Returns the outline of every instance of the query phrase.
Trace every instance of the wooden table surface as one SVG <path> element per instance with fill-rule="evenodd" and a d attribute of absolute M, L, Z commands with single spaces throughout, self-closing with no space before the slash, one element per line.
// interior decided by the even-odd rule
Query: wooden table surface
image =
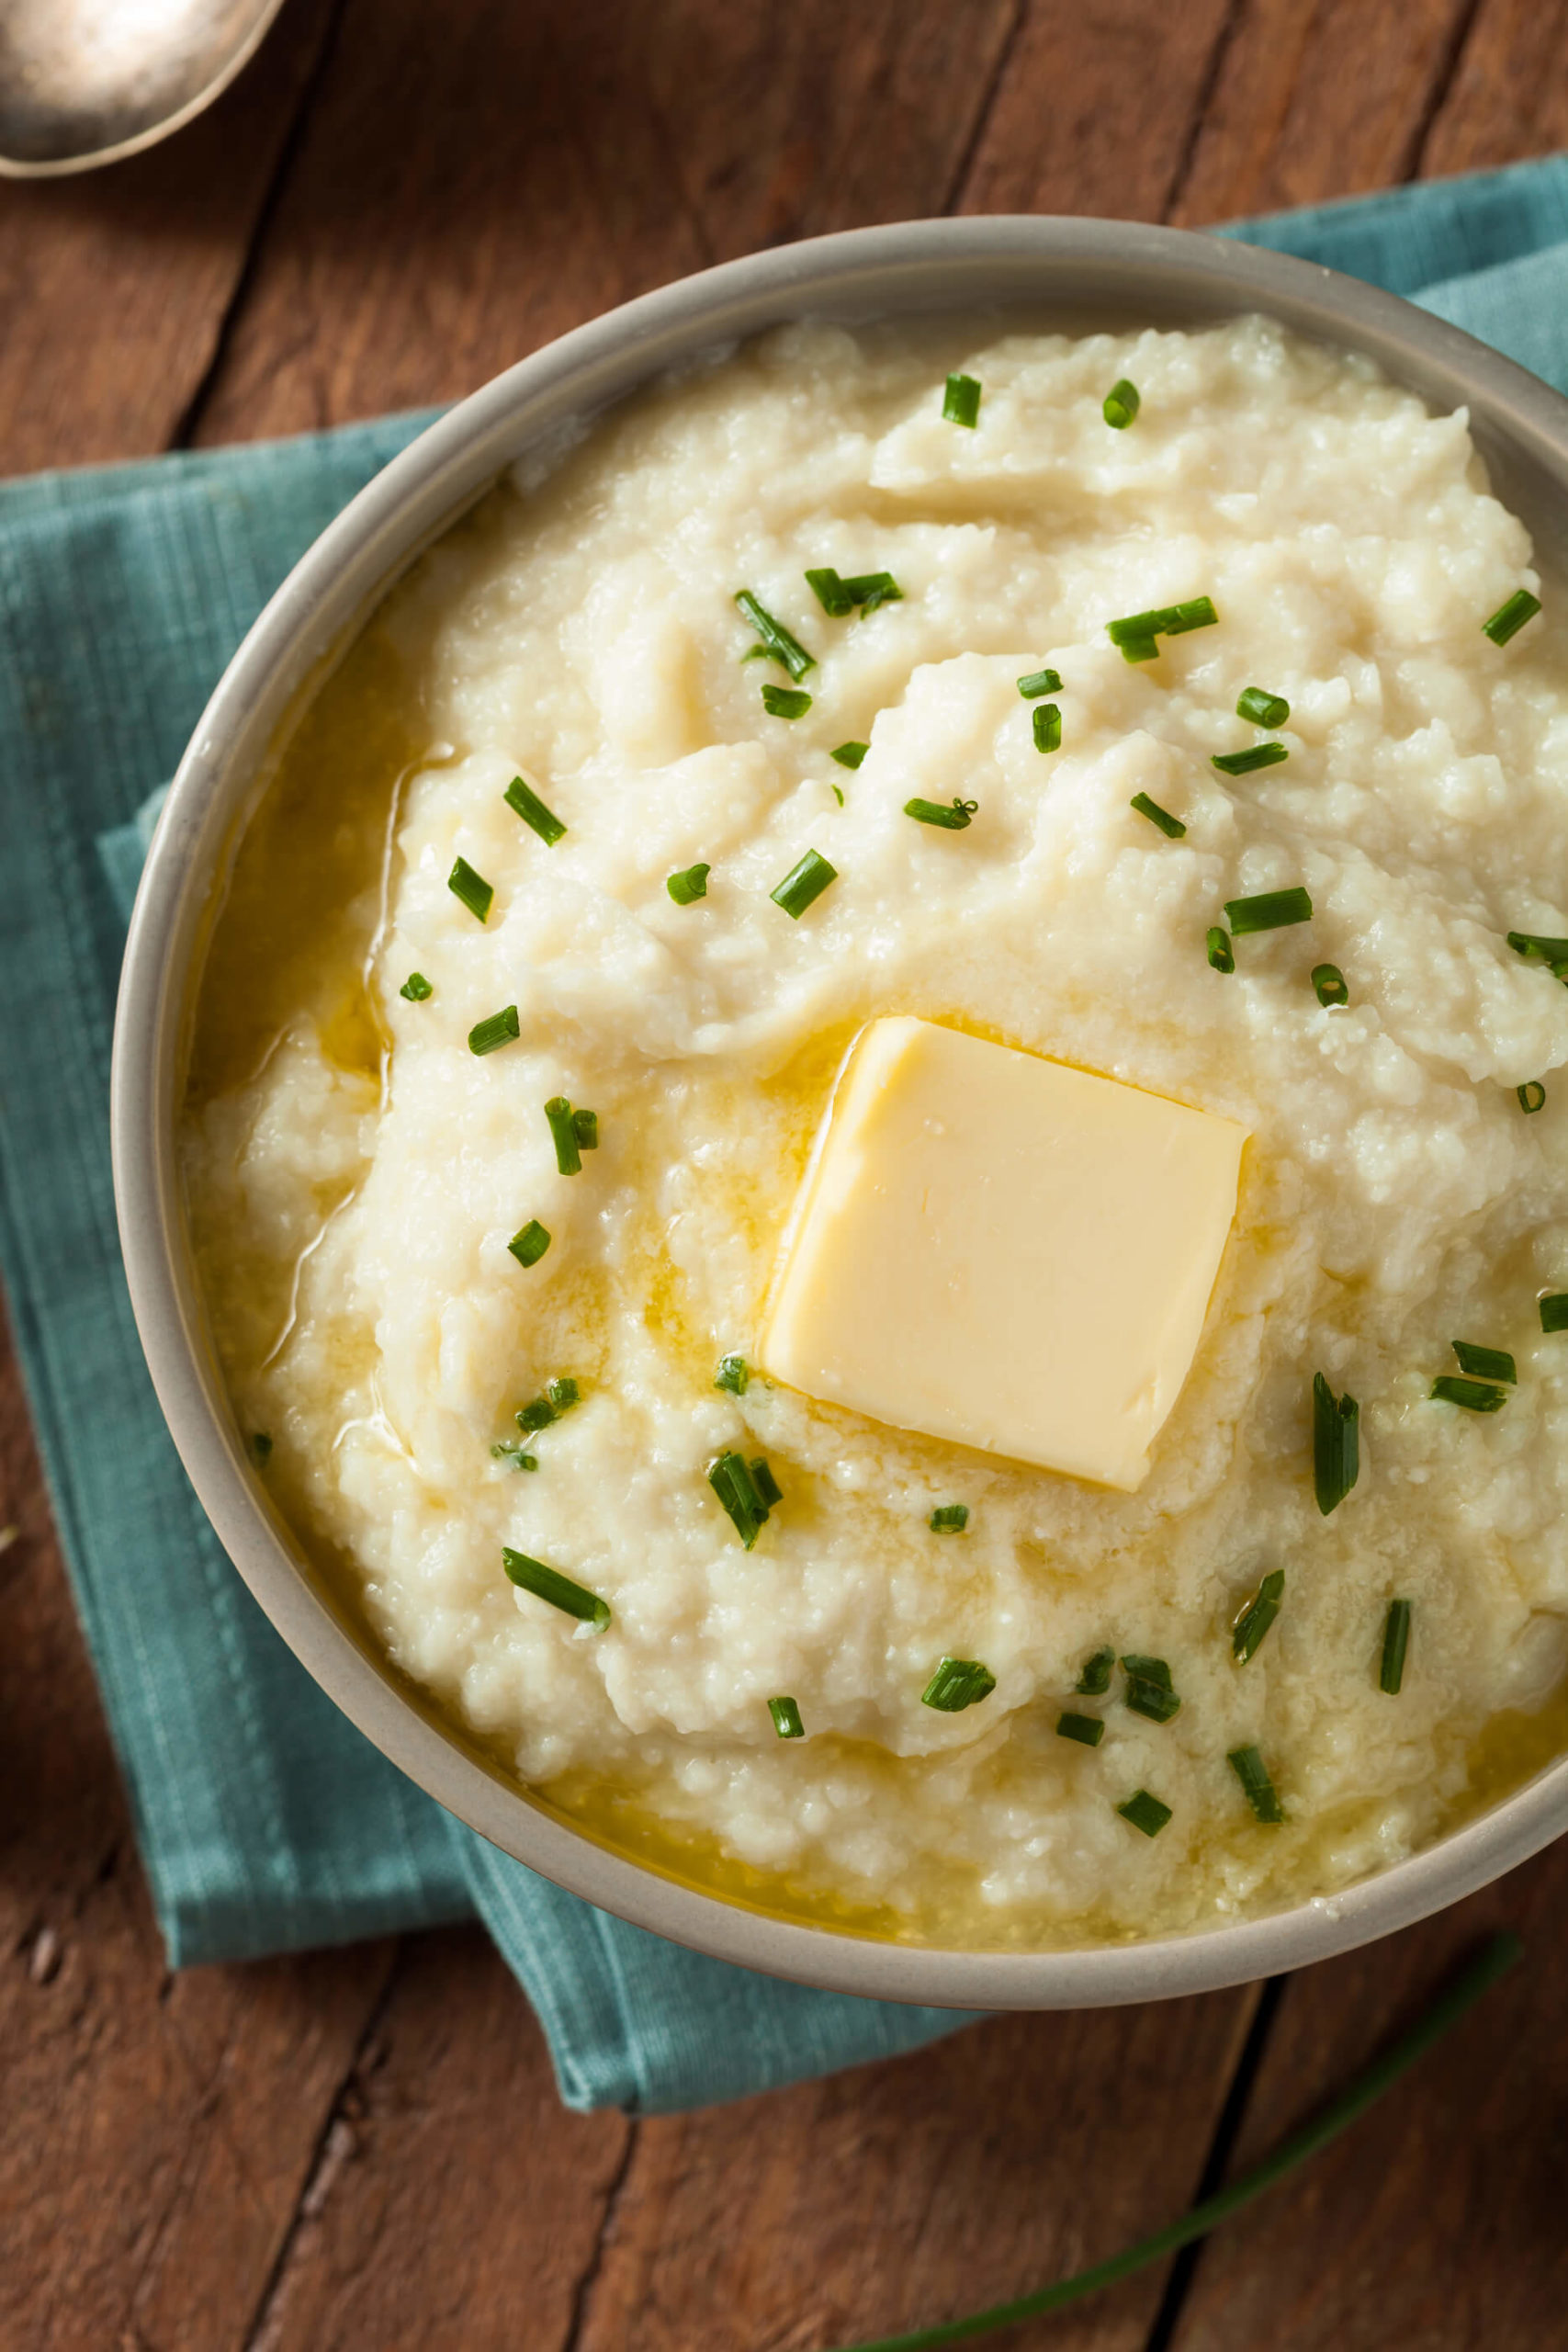
<path fill-rule="evenodd" d="M 1568 1848 L 1421 1928 L 1283 1982 L 1140 2010 L 998 2019 L 922 2054 L 691 2118 L 636 2121 L 562 2111 L 532 2015 L 477 1928 L 173 1977 L 165 1971 L 13 1368 L 0 1369 L 0 1520 L 21 1530 L 0 1561 L 0 2346 L 4 2352 L 794 2352 L 947 2316 L 1044 2282 L 1164 2222 L 1310 2111 L 1493 1921 L 1519 1927 L 1531 1958 L 1400 2091 L 1312 2170 L 1198 2252 L 1061 2316 L 990 2340 L 1092 2352 L 1531 2352 L 1568 2344 L 1568 2248 L 1561 2201 L 1568 2134 Z M 1507 161 L 1568 143 L 1568 6 L 1563 0 L 804 0 L 771 8 L 716 0 L 292 0 L 259 59 L 213 112 L 164 148 L 104 174 L 0 192 L 0 472 L 18 472 L 295 431 L 457 394 L 602 308 L 716 259 L 837 227 L 943 211 L 1069 210 L 1192 224 Z"/>

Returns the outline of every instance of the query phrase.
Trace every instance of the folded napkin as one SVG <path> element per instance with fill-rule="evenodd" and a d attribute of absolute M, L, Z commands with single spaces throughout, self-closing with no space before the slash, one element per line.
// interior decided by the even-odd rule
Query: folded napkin
<path fill-rule="evenodd" d="M 567 1895 L 485 1844 L 423 1796 L 335 1711 L 276 1638 L 223 1556 L 184 1476 L 152 1397 L 129 1308 L 115 1233 L 107 1140 L 107 1076 L 114 994 L 130 899 L 146 842 L 148 795 L 171 774 L 212 685 L 257 610 L 327 520 L 429 419 L 392 418 L 299 440 L 0 484 L 0 1262 L 73 1587 L 123 1769 L 155 1906 L 174 1964 L 250 1956 L 479 1915 L 539 2014 L 568 2104 L 651 2112 L 704 2104 L 914 2046 L 966 2021 L 963 2013 L 881 2004 L 795 1987 L 683 1951 Z M 1350 271 L 1413 297 L 1568 388 L 1568 161 L 1396 191 L 1225 231 Z"/>

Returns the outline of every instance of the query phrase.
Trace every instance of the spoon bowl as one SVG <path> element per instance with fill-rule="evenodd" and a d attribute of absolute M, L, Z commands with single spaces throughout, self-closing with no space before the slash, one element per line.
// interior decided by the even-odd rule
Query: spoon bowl
<path fill-rule="evenodd" d="M 0 175 L 15 178 L 55 176 L 97 168 L 148 147 L 178 129 L 210 104 L 248 62 L 278 13 L 283 0 L 0 0 Z"/>

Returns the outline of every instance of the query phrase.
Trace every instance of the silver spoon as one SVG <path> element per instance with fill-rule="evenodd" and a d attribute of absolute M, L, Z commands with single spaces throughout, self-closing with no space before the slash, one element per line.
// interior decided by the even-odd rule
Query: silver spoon
<path fill-rule="evenodd" d="M 0 0 L 0 175 L 19 178 L 58 175 L 96 168 L 143 149 L 177 130 L 211 103 L 250 60 L 277 14 L 283 0 Z"/>

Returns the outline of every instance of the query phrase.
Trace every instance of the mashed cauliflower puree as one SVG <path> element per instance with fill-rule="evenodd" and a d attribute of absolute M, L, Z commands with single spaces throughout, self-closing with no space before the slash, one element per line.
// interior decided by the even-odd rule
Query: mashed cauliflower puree
<path fill-rule="evenodd" d="M 1526 530 L 1490 495 L 1462 414 L 1437 418 L 1369 367 L 1250 320 L 1201 332 L 1100 335 L 798 326 L 663 384 L 496 490 L 396 591 L 299 721 L 238 851 L 197 1012 L 185 1150 L 193 1228 L 219 1351 L 263 1477 L 401 1671 L 543 1798 L 630 1849 L 780 1908 L 910 1938 L 1004 1946 L 1130 1937 L 1229 1919 L 1338 1887 L 1413 1851 L 1560 1746 L 1568 1628 L 1568 1337 L 1539 1302 L 1568 1283 L 1568 999 L 1550 957 L 1568 928 L 1568 701 L 1542 618 L 1501 645 L 1482 626 L 1534 577 Z M 1190 1372 L 1130 1491 L 916 1433 L 768 1378 L 759 1351 L 783 1237 L 844 1052 L 868 1022 L 907 1014 L 1130 1085 L 1246 1129 L 1237 1203 Z M 1314 1383 L 1359 1402 L 1359 1476 L 1325 1516 L 1314 1487 Z M 1311 914 L 1253 931 L 1237 902 L 1302 892 Z M 1280 1608 L 1247 1656 L 1232 1627 L 1260 1589 Z M 1393 1602 L 1410 1604 L 1403 1674 L 1383 1669 Z M 1103 404 L 1123 379 L 1139 401 L 1119 427 Z"/>

